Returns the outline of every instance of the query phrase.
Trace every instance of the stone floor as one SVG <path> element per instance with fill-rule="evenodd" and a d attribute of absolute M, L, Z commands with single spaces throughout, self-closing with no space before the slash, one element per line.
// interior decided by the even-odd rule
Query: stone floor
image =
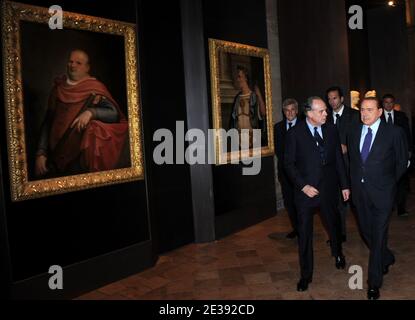
<path fill-rule="evenodd" d="M 296 292 L 299 270 L 296 240 L 285 240 L 285 235 L 290 228 L 286 213 L 282 211 L 273 218 L 221 240 L 206 244 L 191 244 L 161 256 L 156 266 L 143 272 L 106 286 L 82 296 L 77 299 L 97 299 L 182 300 L 201 299 L 205 300 L 216 299 L 262 299 L 266 300 L 283 299 L 295 300 L 302 299 L 310 300 L 317 299 L 366 299 L 366 280 L 368 251 L 360 239 L 353 215 L 348 214 L 348 241 L 343 245 L 347 261 L 346 270 L 337 270 L 326 243 L 327 237 L 319 217 L 315 215 L 314 246 L 314 277 L 308 291 L 302 293 Z M 407 209 L 413 214 L 406 217 L 397 217 L 394 212 L 390 227 L 390 246 L 396 257 L 396 264 L 390 268 L 389 274 L 385 276 L 380 299 L 415 299 L 415 276 L 413 272 L 415 265 L 415 199 L 412 195 Z M 363 290 L 351 290 L 348 284 L 351 276 L 347 271 L 351 265 L 360 265 L 363 269 Z M 268 238 L 269 233 L 278 233 L 278 240 Z"/>

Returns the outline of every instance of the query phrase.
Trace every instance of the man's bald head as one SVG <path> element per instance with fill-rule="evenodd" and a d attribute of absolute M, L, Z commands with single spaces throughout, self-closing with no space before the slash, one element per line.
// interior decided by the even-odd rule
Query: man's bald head
<path fill-rule="evenodd" d="M 87 52 L 81 49 L 75 49 L 71 51 L 69 56 L 74 53 L 77 53 L 83 56 L 87 61 L 89 64 L 89 56 Z"/>
<path fill-rule="evenodd" d="M 75 49 L 70 53 L 67 65 L 67 73 L 70 80 L 75 81 L 79 81 L 85 78 L 89 77 L 89 73 L 90 67 L 89 62 L 89 58 L 88 54 L 84 51 L 79 49 Z"/>

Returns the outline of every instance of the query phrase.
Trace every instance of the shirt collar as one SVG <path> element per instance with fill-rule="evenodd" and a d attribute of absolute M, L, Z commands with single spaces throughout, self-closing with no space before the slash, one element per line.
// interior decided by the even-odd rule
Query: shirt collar
<path fill-rule="evenodd" d="M 333 112 L 333 113 L 335 117 L 338 113 L 340 117 L 341 117 L 345 107 L 343 104 L 338 112 Z"/>
<path fill-rule="evenodd" d="M 376 133 L 378 129 L 381 122 L 381 119 L 380 118 L 370 126 L 364 125 L 365 131 L 367 131 L 367 127 L 368 128 L 370 127 L 373 133 Z"/>
<path fill-rule="evenodd" d="M 69 79 L 69 77 L 66 78 L 66 83 L 69 85 L 74 86 L 78 84 L 87 80 L 91 80 L 89 79 L 95 80 L 96 78 L 88 76 L 89 77 L 85 77 L 85 78 L 78 81 L 73 81 Z"/>
<path fill-rule="evenodd" d="M 286 125 L 288 126 L 289 123 L 292 123 L 292 126 L 295 126 L 297 121 L 297 117 L 295 118 L 291 121 L 286 120 Z"/>
<path fill-rule="evenodd" d="M 306 117 L 306 122 L 309 128 L 312 132 L 314 132 L 314 128 L 317 127 L 318 130 L 321 130 L 321 126 L 315 126 L 311 124 L 307 118 Z"/>

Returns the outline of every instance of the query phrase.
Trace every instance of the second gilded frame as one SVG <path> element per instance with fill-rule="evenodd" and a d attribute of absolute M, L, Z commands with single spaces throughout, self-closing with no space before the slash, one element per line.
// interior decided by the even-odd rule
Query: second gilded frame
<path fill-rule="evenodd" d="M 216 164 L 220 165 L 230 163 L 235 159 L 243 160 L 249 157 L 259 157 L 270 156 L 274 154 L 274 141 L 273 132 L 271 79 L 269 51 L 267 49 L 236 43 L 214 39 L 209 39 L 209 48 L 213 126 L 216 132 L 215 141 L 215 150 Z M 242 141 L 240 147 L 236 148 L 229 147 L 229 142 L 220 132 L 227 131 L 234 129 L 238 130 L 245 129 L 249 132 L 253 129 L 260 129 L 261 137 L 257 144 L 252 143 L 254 138 L 250 137 L 249 148 L 242 149 Z"/>
<path fill-rule="evenodd" d="M 49 24 L 51 15 L 47 8 L 6 1 L 2 3 L 3 66 L 5 98 L 5 107 L 11 194 L 12 201 L 18 201 L 102 186 L 144 179 L 141 110 L 138 79 L 137 42 L 136 25 L 129 23 L 63 11 L 63 30 L 53 30 Z"/>

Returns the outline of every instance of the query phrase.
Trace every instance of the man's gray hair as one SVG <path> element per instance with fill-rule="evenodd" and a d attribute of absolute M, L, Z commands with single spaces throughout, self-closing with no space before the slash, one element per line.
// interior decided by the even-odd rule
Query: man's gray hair
<path fill-rule="evenodd" d="M 284 110 L 287 106 L 291 105 L 294 105 L 296 110 L 298 111 L 298 104 L 297 100 L 296 100 L 292 98 L 288 98 L 284 100 L 282 106 Z"/>
<path fill-rule="evenodd" d="M 312 110 L 313 103 L 315 100 L 319 100 L 324 102 L 325 101 L 321 98 L 317 96 L 312 96 L 308 98 L 305 106 L 305 111 L 309 111 Z"/>

